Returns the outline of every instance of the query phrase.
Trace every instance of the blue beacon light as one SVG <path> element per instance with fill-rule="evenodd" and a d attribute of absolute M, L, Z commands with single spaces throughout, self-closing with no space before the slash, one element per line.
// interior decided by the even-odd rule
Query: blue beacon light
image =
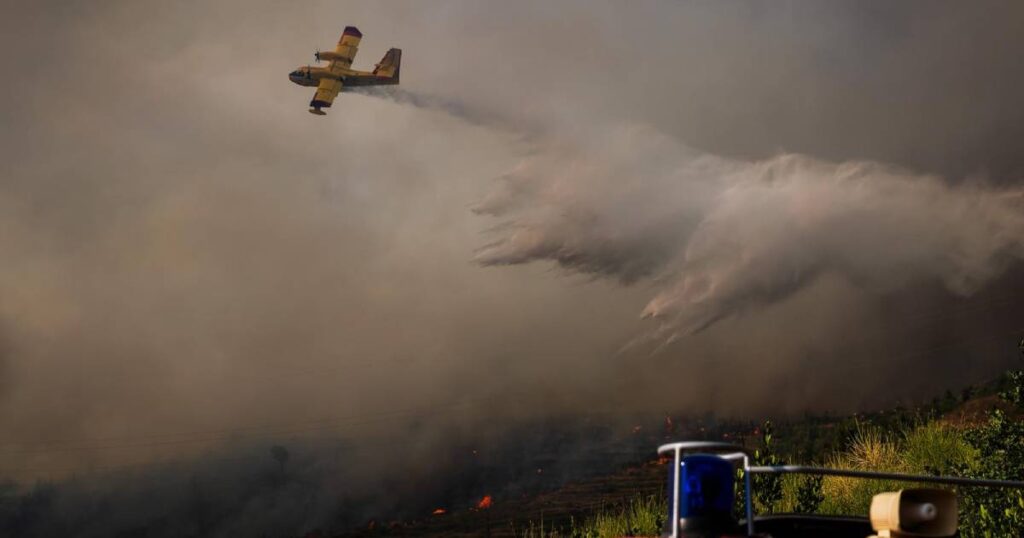
<path fill-rule="evenodd" d="M 735 495 L 734 488 L 735 475 L 732 463 L 718 456 L 703 454 L 697 454 L 682 458 L 679 478 L 678 511 L 681 529 L 700 527 L 705 528 L 709 526 L 716 527 L 731 521 Z M 669 513 L 671 519 L 672 505 L 678 499 L 671 487 L 674 480 L 674 469 L 670 467 L 669 485 Z"/>

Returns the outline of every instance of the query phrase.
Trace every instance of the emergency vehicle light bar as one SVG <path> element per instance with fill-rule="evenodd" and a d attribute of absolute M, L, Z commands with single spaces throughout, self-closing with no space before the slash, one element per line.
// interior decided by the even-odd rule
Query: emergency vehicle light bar
<path fill-rule="evenodd" d="M 672 507 L 670 509 L 672 521 L 670 538 L 679 538 L 679 490 L 680 472 L 683 452 L 706 451 L 726 460 L 734 462 L 743 470 L 746 527 L 748 535 L 754 535 L 751 475 L 756 474 L 803 474 L 825 476 L 841 476 L 857 478 L 955 485 L 1013 488 L 1024 488 L 1024 481 L 981 479 L 947 476 L 916 475 L 912 474 L 838 469 L 821 467 L 796 465 L 762 466 L 750 466 L 750 451 L 742 446 L 728 443 L 707 441 L 685 441 L 658 446 L 658 455 L 672 453 L 674 458 Z"/>

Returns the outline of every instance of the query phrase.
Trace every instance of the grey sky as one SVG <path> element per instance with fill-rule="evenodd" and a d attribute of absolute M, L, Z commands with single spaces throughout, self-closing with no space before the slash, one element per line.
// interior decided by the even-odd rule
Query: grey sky
<path fill-rule="evenodd" d="M 981 177 L 985 200 L 1015 195 L 1024 175 L 1024 108 L 1019 104 L 1024 16 L 1018 3 L 906 2 L 285 2 L 34 2 L 8 6 L 0 26 L 0 62 L 6 74 L 0 118 L 0 421 L 11 468 L 51 468 L 170 458 L 208 445 L 40 452 L 52 440 L 91 441 L 426 409 L 505 395 L 509 405 L 466 415 L 532 415 L 608 406 L 660 412 L 685 408 L 747 414 L 849 407 L 896 398 L 878 378 L 915 367 L 929 374 L 908 381 L 910 394 L 927 395 L 992 374 L 1007 363 L 1020 328 L 1012 304 L 1023 300 L 1017 238 L 1009 237 L 978 285 L 952 292 L 941 271 L 912 271 L 895 286 L 878 285 L 887 269 L 872 266 L 867 285 L 842 263 L 823 263 L 820 275 L 777 297 L 766 283 L 768 300 L 740 301 L 712 328 L 652 353 L 628 346 L 660 327 L 639 318 L 646 305 L 672 284 L 672 275 L 655 271 L 622 281 L 557 269 L 549 261 L 510 267 L 482 267 L 473 260 L 501 223 L 469 209 L 501 192 L 498 178 L 539 157 L 559 164 L 536 175 L 545 187 L 559 187 L 558 170 L 577 155 L 590 167 L 606 162 L 586 155 L 631 129 L 642 131 L 620 177 L 640 186 L 622 196 L 594 182 L 601 204 L 571 203 L 613 223 L 635 223 L 652 199 L 628 193 L 660 193 L 657 173 L 687 151 L 740 165 L 794 151 L 812 162 L 880 161 L 911 178 L 929 177 L 953 208 L 964 184 Z M 347 23 L 365 33 L 355 66 L 368 68 L 391 46 L 403 48 L 402 89 L 417 100 L 342 94 L 325 119 L 304 112 L 311 92 L 287 82 L 286 73 L 333 45 Z M 820 260 L 877 259 L 870 238 L 845 251 L 822 238 L 809 251 Z M 974 212 L 927 232 L 934 252 L 976 243 L 970 234 L 945 242 Z M 647 262 L 648 245 L 681 240 L 655 225 L 655 236 L 614 255 Z M 999 201 L 1012 235 L 1022 205 Z M 570 186 L 586 194 L 591 177 L 586 175 Z M 916 243 L 912 229 L 899 245 Z"/>

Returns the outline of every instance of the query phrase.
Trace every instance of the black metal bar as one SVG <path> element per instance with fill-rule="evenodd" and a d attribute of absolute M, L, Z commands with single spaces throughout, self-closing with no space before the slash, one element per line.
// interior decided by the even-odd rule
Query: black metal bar
<path fill-rule="evenodd" d="M 1024 488 L 1024 481 L 1000 480 L 942 476 L 915 475 L 898 473 L 848 470 L 796 465 L 784 465 L 780 466 L 753 466 L 749 468 L 749 473 L 760 474 L 801 474 L 824 475 L 886 480 L 973 486 L 1016 488 Z"/>

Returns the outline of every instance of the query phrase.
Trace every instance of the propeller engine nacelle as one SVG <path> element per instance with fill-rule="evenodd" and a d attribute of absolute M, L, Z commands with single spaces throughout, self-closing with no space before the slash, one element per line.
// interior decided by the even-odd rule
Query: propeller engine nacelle
<path fill-rule="evenodd" d="M 343 57 L 335 52 L 331 51 L 317 51 L 314 55 L 315 61 L 330 61 L 339 59 L 343 59 Z"/>

